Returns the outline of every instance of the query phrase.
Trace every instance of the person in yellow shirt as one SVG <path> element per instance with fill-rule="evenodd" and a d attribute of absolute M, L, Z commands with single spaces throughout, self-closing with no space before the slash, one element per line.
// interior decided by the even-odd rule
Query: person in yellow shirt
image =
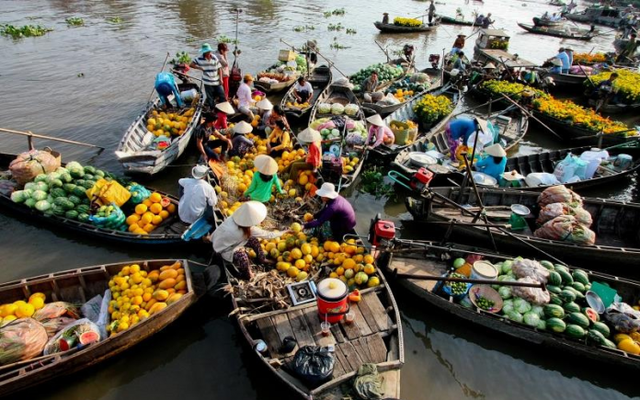
<path fill-rule="evenodd" d="M 290 134 L 282 120 L 276 120 L 276 127 L 271 133 L 268 138 L 267 147 L 269 154 L 273 157 L 277 157 L 281 155 L 285 150 L 291 150 L 292 146 Z"/>

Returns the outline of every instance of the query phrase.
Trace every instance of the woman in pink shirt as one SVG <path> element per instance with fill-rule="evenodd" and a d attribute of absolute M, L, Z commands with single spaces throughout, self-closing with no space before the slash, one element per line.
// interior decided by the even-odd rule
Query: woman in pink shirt
<path fill-rule="evenodd" d="M 315 174 L 322 164 L 321 136 L 319 132 L 311 128 L 307 128 L 297 135 L 297 139 L 302 143 L 308 143 L 307 156 L 305 161 L 297 161 L 291 164 L 291 168 L 289 176 L 292 179 L 297 180 L 299 173 L 306 170 L 312 170 Z"/>
<path fill-rule="evenodd" d="M 372 148 L 378 147 L 381 144 L 390 144 L 395 142 L 395 136 L 391 129 L 385 125 L 380 115 L 376 114 L 366 119 L 371 124 L 368 133 L 367 145 L 368 145 Z"/>

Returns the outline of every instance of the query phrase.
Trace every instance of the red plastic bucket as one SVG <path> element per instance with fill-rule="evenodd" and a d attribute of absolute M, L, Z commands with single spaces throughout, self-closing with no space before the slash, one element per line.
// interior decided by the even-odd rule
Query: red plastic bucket
<path fill-rule="evenodd" d="M 317 288 L 317 303 L 319 316 L 321 321 L 326 321 L 333 324 L 342 320 L 344 316 L 349 310 L 349 305 L 347 300 L 348 294 L 348 289 L 346 284 L 340 280 L 335 278 L 326 278 L 318 283 Z"/>

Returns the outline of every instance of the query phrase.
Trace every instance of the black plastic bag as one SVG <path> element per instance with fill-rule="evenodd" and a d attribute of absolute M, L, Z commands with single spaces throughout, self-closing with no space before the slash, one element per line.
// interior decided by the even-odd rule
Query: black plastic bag
<path fill-rule="evenodd" d="M 332 353 L 326 347 L 310 346 L 304 346 L 297 351 L 289 366 L 295 375 L 308 385 L 312 387 L 315 387 L 331 379 L 333 373 L 335 361 Z"/>

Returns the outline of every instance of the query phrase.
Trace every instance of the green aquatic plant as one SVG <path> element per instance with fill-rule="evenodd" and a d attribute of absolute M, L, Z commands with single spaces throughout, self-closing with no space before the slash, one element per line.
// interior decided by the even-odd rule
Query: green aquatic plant
<path fill-rule="evenodd" d="M 84 19 L 79 17 L 70 17 L 66 19 L 66 21 L 68 26 L 84 26 Z"/>
<path fill-rule="evenodd" d="M 122 18 L 118 16 L 113 16 L 115 17 L 110 17 L 105 20 L 110 23 L 117 24 L 122 23 Z"/>
<path fill-rule="evenodd" d="M 221 35 L 214 40 L 218 42 L 218 43 L 222 43 L 238 45 L 239 43 L 239 41 L 235 39 L 230 38 L 225 35 Z"/>
<path fill-rule="evenodd" d="M 4 36 L 10 36 L 15 39 L 25 37 L 36 37 L 45 35 L 48 32 L 52 31 L 53 29 L 48 28 L 37 25 L 26 25 L 19 27 L 9 24 L 0 25 L 0 34 Z"/>
<path fill-rule="evenodd" d="M 362 172 L 361 179 L 360 192 L 373 195 L 377 200 L 383 197 L 390 197 L 395 196 L 395 192 L 393 186 L 384 182 L 383 168 L 378 166 L 373 166 Z"/>

